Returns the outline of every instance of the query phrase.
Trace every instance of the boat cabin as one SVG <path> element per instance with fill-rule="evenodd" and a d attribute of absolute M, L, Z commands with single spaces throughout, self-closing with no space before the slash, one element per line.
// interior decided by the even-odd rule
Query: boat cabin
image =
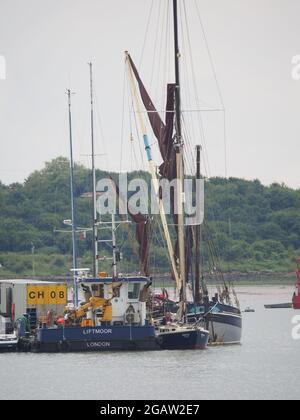
<path fill-rule="evenodd" d="M 117 326 L 130 325 L 143 326 L 147 324 L 147 318 L 146 303 L 148 299 L 148 293 L 151 283 L 148 277 L 119 277 L 117 280 L 110 277 L 101 277 L 96 279 L 88 278 L 83 279 L 79 284 L 79 297 L 82 303 L 88 302 L 91 297 L 98 297 L 111 300 L 112 308 L 112 325 Z"/>

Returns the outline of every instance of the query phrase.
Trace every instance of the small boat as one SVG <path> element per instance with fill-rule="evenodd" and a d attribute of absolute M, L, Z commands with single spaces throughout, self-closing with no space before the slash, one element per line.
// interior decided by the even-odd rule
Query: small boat
<path fill-rule="evenodd" d="M 291 309 L 293 307 L 292 303 L 282 303 L 280 304 L 274 304 L 264 305 L 266 309 Z"/>
<path fill-rule="evenodd" d="M 185 324 L 177 324 L 176 323 L 163 326 L 161 326 L 156 329 L 157 340 L 162 350 L 183 350 L 192 349 L 190 350 L 199 349 L 201 350 L 206 348 L 208 344 L 209 338 L 209 331 L 206 330 L 196 325 L 194 326 L 189 325 Z"/>
<path fill-rule="evenodd" d="M 295 290 L 292 301 L 293 307 L 293 308 L 297 310 L 300 309 L 300 259 L 299 257 L 296 261 L 297 265 L 296 276 L 297 274 L 297 281 Z"/>
<path fill-rule="evenodd" d="M 246 313 L 255 313 L 255 309 L 248 307 L 243 311 Z"/>
<path fill-rule="evenodd" d="M 18 349 L 18 337 L 14 334 L 3 334 L 5 335 L 0 335 L 0 352 L 4 352 L 17 351 Z"/>

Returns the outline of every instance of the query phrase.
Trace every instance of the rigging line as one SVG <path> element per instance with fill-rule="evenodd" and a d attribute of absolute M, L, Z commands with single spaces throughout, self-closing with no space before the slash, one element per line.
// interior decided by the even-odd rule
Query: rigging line
<path fill-rule="evenodd" d="M 192 138 L 196 138 L 196 133 L 194 121 L 191 114 L 188 112 L 187 117 L 190 123 L 183 124 L 184 126 L 185 135 L 184 136 L 186 145 L 185 150 L 185 159 L 186 165 L 189 169 L 190 174 L 194 173 L 195 164 L 194 159 L 194 154 L 192 151 Z M 188 93 L 185 96 L 185 101 L 187 102 L 188 108 L 191 108 L 191 89 L 189 81 L 189 72 L 188 70 L 189 66 L 187 60 L 184 60 L 184 65 L 183 67 L 186 75 L 184 79 L 186 88 L 183 91 Z M 182 42 L 182 47 L 183 55 L 188 56 L 186 53 L 187 50 L 186 45 L 186 33 L 184 29 L 184 25 L 182 17 L 183 14 L 181 10 L 181 20 Z M 190 134 L 188 127 L 191 126 L 191 132 Z M 186 119 L 182 116 L 183 123 Z"/>
<path fill-rule="evenodd" d="M 159 6 L 157 22 L 155 42 L 154 43 L 153 57 L 152 62 L 152 66 L 150 82 L 150 89 L 152 90 L 154 75 L 155 63 L 158 45 L 159 30 L 160 24 L 161 11 L 162 1 L 159 1 Z"/>
<path fill-rule="evenodd" d="M 158 244 L 162 248 L 163 248 L 165 254 L 166 254 L 168 262 L 169 262 L 170 266 L 169 268 L 171 269 L 171 263 L 169 255 L 165 241 L 163 239 L 163 232 L 162 227 L 158 220 L 154 218 L 153 223 L 154 229 L 153 229 L 156 240 Z M 159 231 L 160 235 L 158 233 L 156 229 L 155 230 L 155 226 L 157 226 Z"/>
<path fill-rule="evenodd" d="M 210 63 L 213 73 L 216 85 L 221 103 L 223 110 L 223 125 L 224 147 L 224 160 L 225 178 L 228 179 L 228 148 L 227 135 L 226 112 L 225 105 L 217 75 L 211 52 L 209 46 L 204 26 L 202 20 L 199 7 L 197 1 L 195 0 L 195 4 L 200 24 L 202 31 L 205 44 Z M 226 194 L 228 198 L 228 188 L 226 188 Z"/>
<path fill-rule="evenodd" d="M 200 103 L 197 85 L 196 80 L 195 64 L 194 63 L 192 51 L 192 46 L 190 32 L 188 22 L 187 12 L 185 0 L 184 1 L 184 11 L 186 27 L 188 40 L 189 49 L 191 60 L 191 67 L 194 89 L 196 97 L 196 103 Z M 210 174 L 210 165 L 207 150 L 204 128 L 203 120 L 201 114 L 197 115 L 200 132 L 200 138 L 202 138 L 203 147 L 204 151 L 204 166 L 207 172 L 208 177 Z"/>
<path fill-rule="evenodd" d="M 225 107 L 223 98 L 219 82 L 218 80 L 216 71 L 214 63 L 210 49 L 203 22 L 201 16 L 200 9 L 197 0 L 194 0 L 198 17 L 199 19 L 200 25 L 202 32 L 207 52 L 212 70 L 219 96 L 223 110 L 225 110 Z M 185 0 L 184 0 L 184 4 L 185 2 Z"/>
<path fill-rule="evenodd" d="M 143 60 L 146 43 L 147 42 L 150 25 L 153 9 L 154 4 L 154 0 L 152 0 L 149 13 L 148 12 L 148 17 L 147 21 L 146 30 L 143 43 L 142 49 L 141 56 L 139 64 L 140 69 L 143 61 Z"/>
<path fill-rule="evenodd" d="M 100 130 L 100 134 L 102 139 L 102 143 L 104 150 L 104 155 L 107 155 L 107 150 L 106 139 L 104 133 L 102 121 L 101 116 L 99 110 L 99 105 L 98 107 L 99 102 L 98 100 L 96 90 L 94 94 L 95 98 L 95 104 L 96 112 L 98 123 Z M 107 172 L 108 170 L 107 159 L 105 159 L 105 163 L 104 164 L 106 168 Z"/>
<path fill-rule="evenodd" d="M 186 137 L 185 160 L 188 160 L 190 167 L 190 172 L 193 165 L 193 158 L 192 154 L 188 155 L 188 153 L 191 149 L 191 138 L 196 138 L 195 132 L 195 128 L 193 122 L 191 114 L 187 114 L 186 118 L 190 121 L 185 126 Z M 188 64 L 187 60 L 183 60 L 184 65 L 183 67 L 186 75 L 184 79 L 185 83 L 185 87 L 184 92 L 186 93 L 184 98 L 189 108 L 191 108 L 191 97 L 190 90 L 191 92 L 189 80 Z M 187 58 L 186 49 L 186 43 L 184 27 L 182 15 L 182 10 L 181 13 L 181 17 L 180 22 L 181 20 L 182 42 L 182 49 L 183 53 Z M 189 125 L 191 128 L 191 137 L 190 135 L 188 129 Z M 183 116 L 180 117 L 183 119 Z"/>
<path fill-rule="evenodd" d="M 165 41 L 165 48 L 164 46 L 165 55 L 163 68 L 163 72 L 164 78 L 163 83 L 164 89 L 162 89 L 162 93 L 163 103 L 167 102 L 166 101 L 166 93 L 165 86 L 167 85 L 168 79 L 168 74 L 167 70 L 168 64 L 168 59 L 169 53 L 168 46 L 168 42 L 170 38 L 169 36 L 170 20 L 170 13 L 169 0 L 168 1 L 167 14 L 166 19 L 166 23 L 165 28 L 166 26 Z"/>
<path fill-rule="evenodd" d="M 131 117 L 133 114 L 134 123 L 137 139 L 140 139 L 142 136 L 139 130 L 139 125 L 137 121 L 137 113 L 134 108 L 134 102 L 131 90 L 127 72 L 126 71 L 127 89 L 128 101 L 129 111 L 129 115 L 131 127 L 131 131 L 132 129 L 132 124 Z M 144 156 L 144 153 L 142 149 L 141 143 L 142 142 L 138 141 L 138 145 L 140 154 L 140 160 L 138 161 L 136 156 L 135 154 L 136 163 L 138 171 L 142 174 L 142 172 L 146 172 Z"/>
<path fill-rule="evenodd" d="M 210 63 L 213 73 L 216 85 L 221 103 L 223 109 L 224 115 L 224 137 L 225 159 L 225 175 L 226 179 L 228 176 L 228 172 L 227 151 L 227 145 L 226 118 L 226 114 L 225 110 L 226 110 L 224 101 L 220 85 L 217 75 L 214 63 L 211 52 L 209 47 L 208 40 L 206 34 L 199 7 L 197 0 L 194 0 L 195 2 L 196 9 L 199 20 L 203 35 L 204 40 Z"/>
<path fill-rule="evenodd" d="M 121 134 L 121 142 L 120 161 L 120 172 L 122 171 L 123 157 L 123 152 L 124 134 L 124 128 L 125 110 L 125 93 L 126 75 L 126 62 L 124 65 L 123 88 L 123 94 L 122 115 Z"/>
<path fill-rule="evenodd" d="M 166 17 L 168 13 L 169 0 L 165 2 L 165 6 L 162 19 L 161 32 L 160 40 L 161 38 L 159 53 L 158 60 L 158 64 L 157 69 L 158 67 L 158 73 L 156 85 L 154 91 L 155 95 L 153 96 L 156 98 L 160 97 L 161 99 L 161 95 L 158 93 L 162 91 L 161 90 L 159 86 L 160 82 L 160 77 L 158 76 L 164 73 L 160 71 L 162 66 L 163 67 L 162 61 L 164 46 L 163 40 L 165 39 L 164 34 L 164 29 L 166 25 L 164 25 L 164 22 L 166 22 Z"/>
<path fill-rule="evenodd" d="M 132 125 L 131 111 L 132 101 L 130 101 L 130 96 L 127 91 L 127 104 L 129 116 L 130 140 L 130 155 L 131 163 L 130 170 L 132 173 L 133 169 L 133 161 L 135 157 L 134 141 Z"/>

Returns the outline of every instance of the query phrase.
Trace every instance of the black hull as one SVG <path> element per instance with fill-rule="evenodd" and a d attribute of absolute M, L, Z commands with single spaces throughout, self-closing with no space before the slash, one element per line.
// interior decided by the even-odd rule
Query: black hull
<path fill-rule="evenodd" d="M 89 327 L 85 328 L 79 327 L 62 328 L 58 329 L 53 328 L 47 329 L 38 329 L 36 337 L 32 338 L 31 347 L 31 351 L 43 353 L 72 352 L 127 351 L 148 351 L 159 350 L 160 347 L 156 339 L 154 327 L 150 326 L 138 327 L 123 326 L 123 327 L 110 326 L 108 327 Z"/>
<path fill-rule="evenodd" d="M 6 345 L 1 346 L 0 344 L 0 353 L 4 353 L 17 352 L 18 350 L 18 345 L 16 344 L 14 345 L 10 345 L 4 346 Z"/>
<path fill-rule="evenodd" d="M 284 304 L 279 304 L 265 305 L 265 309 L 292 309 L 293 305 L 292 303 L 282 303 Z"/>
<path fill-rule="evenodd" d="M 195 331 L 180 332 L 166 333 L 159 335 L 158 338 L 160 345 L 163 350 L 189 350 L 198 349 L 202 350 L 206 348 L 208 344 L 209 336 L 208 332 L 199 331 L 195 330 Z"/>

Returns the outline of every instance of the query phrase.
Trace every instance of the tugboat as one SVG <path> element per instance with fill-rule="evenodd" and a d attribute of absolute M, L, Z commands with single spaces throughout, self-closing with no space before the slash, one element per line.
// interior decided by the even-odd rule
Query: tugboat
<path fill-rule="evenodd" d="M 299 310 L 300 308 L 300 258 L 299 258 L 296 260 L 297 266 L 296 274 L 297 278 L 296 289 L 294 293 L 292 302 L 293 304 L 293 308 L 297 310 Z"/>
<path fill-rule="evenodd" d="M 93 90 L 92 65 L 90 62 L 91 124 L 92 146 L 93 202 L 92 229 L 83 229 L 93 231 L 93 272 L 92 277 L 88 277 L 88 269 L 79 269 L 77 265 L 77 256 L 76 235 L 78 231 L 75 218 L 74 173 L 72 138 L 71 91 L 67 91 L 68 96 L 70 143 L 70 179 L 72 219 L 69 223 L 72 227 L 74 297 L 73 304 L 66 307 L 64 315 L 50 322 L 40 322 L 31 339 L 31 350 L 37 352 L 64 352 L 87 351 L 130 350 L 161 350 L 157 340 L 154 327 L 151 323 L 147 311 L 146 304 L 148 297 L 148 292 L 151 282 L 149 277 L 124 277 L 118 271 L 118 264 L 120 257 L 116 241 L 116 230 L 122 222 L 116 222 L 115 215 L 111 215 L 111 222 L 103 222 L 98 220 L 96 197 L 96 181 L 94 145 L 93 108 Z M 99 273 L 99 263 L 101 259 L 98 252 L 98 246 L 100 242 L 108 242 L 112 248 L 112 258 L 105 258 L 112 260 L 112 275 L 110 278 L 107 273 Z M 112 239 L 107 241 L 99 240 L 98 233 L 99 228 L 111 230 Z M 79 295 L 81 291 L 84 296 L 83 300 L 80 304 Z"/>
<path fill-rule="evenodd" d="M 81 287 L 87 302 L 75 308 L 67 307 L 64 318 L 56 321 L 57 325 L 50 328 L 45 324 L 38 328 L 32 343 L 32 350 L 38 352 L 65 352 L 88 351 L 128 350 L 159 350 L 160 346 L 156 339 L 155 329 L 150 323 L 147 316 L 145 296 L 150 285 L 149 279 L 142 277 L 121 277 L 117 279 L 105 277 L 100 278 L 82 278 L 77 281 Z"/>

